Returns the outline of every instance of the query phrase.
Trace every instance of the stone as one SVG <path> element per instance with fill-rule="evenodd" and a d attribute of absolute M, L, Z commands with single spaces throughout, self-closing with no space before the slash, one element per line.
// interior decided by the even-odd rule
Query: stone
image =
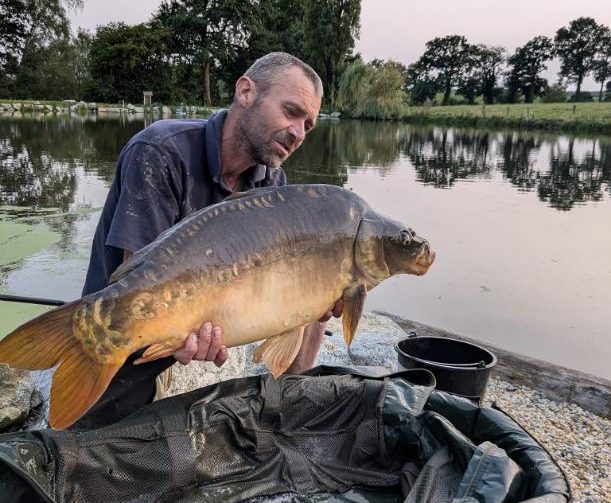
<path fill-rule="evenodd" d="M 41 397 L 36 391 L 35 385 L 28 371 L 14 369 L 4 364 L 0 364 L 0 431 L 6 431 L 15 429 L 22 425 L 31 413 L 33 409 L 41 404 Z"/>

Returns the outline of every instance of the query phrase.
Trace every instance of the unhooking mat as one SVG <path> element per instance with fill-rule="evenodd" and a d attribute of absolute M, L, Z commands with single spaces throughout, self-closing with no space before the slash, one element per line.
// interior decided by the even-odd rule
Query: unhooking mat
<path fill-rule="evenodd" d="M 510 418 L 498 410 L 480 407 L 472 401 L 434 390 L 434 376 L 425 370 L 411 370 L 391 375 L 366 376 L 362 371 L 319 366 L 307 375 L 283 377 L 277 380 L 268 375 L 235 379 L 153 403 L 114 425 L 91 431 L 33 431 L 0 435 L 0 503 L 61 502 L 261 502 L 290 503 L 303 502 L 507 503 L 525 501 L 533 503 L 564 503 L 570 500 L 570 490 L 564 476 L 547 452 Z"/>

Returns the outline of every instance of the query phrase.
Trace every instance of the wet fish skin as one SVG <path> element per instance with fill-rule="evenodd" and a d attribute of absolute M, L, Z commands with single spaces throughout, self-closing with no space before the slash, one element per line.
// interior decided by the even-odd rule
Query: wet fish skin
<path fill-rule="evenodd" d="M 28 322 L 0 341 L 0 361 L 21 368 L 48 368 L 60 363 L 53 380 L 50 419 L 53 427 L 66 427 L 77 419 L 100 397 L 112 377 L 128 356 L 137 350 L 147 347 L 141 363 L 169 355 L 182 346 L 186 335 L 207 319 L 224 328 L 223 342 L 229 347 L 267 338 L 257 353 L 276 377 L 287 369 L 299 349 L 304 326 L 320 318 L 338 298 L 344 298 L 344 336 L 350 344 L 358 323 L 367 291 L 391 275 L 405 273 L 421 275 L 427 271 L 435 257 L 428 244 L 407 227 L 373 211 L 362 198 L 344 188 L 322 185 L 293 185 L 255 190 L 197 212 L 183 220 L 131 257 L 115 271 L 108 287 Z"/>

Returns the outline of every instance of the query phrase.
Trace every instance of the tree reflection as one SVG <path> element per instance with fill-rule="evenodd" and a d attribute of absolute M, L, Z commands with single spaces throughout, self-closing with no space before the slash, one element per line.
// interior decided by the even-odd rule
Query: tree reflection
<path fill-rule="evenodd" d="M 533 135 L 524 135 L 513 133 L 503 133 L 499 143 L 499 155 L 501 158 L 498 165 L 504 175 L 513 185 L 517 186 L 519 190 L 527 191 L 535 189 L 540 178 L 540 173 L 535 167 L 537 159 L 536 155 L 540 148 L 542 141 L 537 137 Z"/>
<path fill-rule="evenodd" d="M 290 183 L 324 183 L 342 186 L 346 183 L 348 176 L 348 169 L 373 167 L 381 177 L 391 172 L 399 154 L 398 135 L 399 126 L 395 123 L 383 123 L 367 121 L 320 121 L 316 128 L 309 134 L 303 146 L 292 155 L 284 165 Z"/>
<path fill-rule="evenodd" d="M 427 185 L 432 185 L 438 188 L 448 188 L 454 185 L 456 180 L 472 178 L 488 177 L 492 168 L 492 164 L 489 154 L 490 143 L 489 132 L 485 131 L 417 127 L 406 130 L 401 138 L 401 150 L 410 160 L 417 172 L 417 180 Z"/>
<path fill-rule="evenodd" d="M 552 153 L 550 161 L 550 173 L 541 176 L 537 189 L 538 194 L 541 200 L 549 202 L 551 206 L 560 210 L 569 210 L 576 204 L 581 204 L 591 201 L 598 201 L 602 200 L 604 184 L 609 185 L 609 143 L 603 143 L 599 152 L 597 140 L 591 140 L 591 146 L 579 160 L 575 153 L 575 139 L 570 137 L 567 148 L 563 147 L 560 141 L 556 141 L 552 147 Z"/>
<path fill-rule="evenodd" d="M 62 116 L 47 118 L 43 117 L 3 118 L 0 122 L 0 204 L 44 208 L 56 208 L 65 212 L 73 202 L 77 184 L 76 168 L 81 167 L 87 172 L 92 172 L 110 182 L 114 174 L 115 164 L 118 153 L 129 137 L 142 127 L 141 122 L 123 124 L 116 120 L 101 120 L 95 116 L 86 117 L 78 116 L 71 117 Z"/>

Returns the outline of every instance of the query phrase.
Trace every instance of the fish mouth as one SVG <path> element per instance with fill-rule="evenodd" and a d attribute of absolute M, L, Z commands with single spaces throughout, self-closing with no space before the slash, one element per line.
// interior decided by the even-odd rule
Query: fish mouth
<path fill-rule="evenodd" d="M 436 258 L 436 252 L 431 249 L 429 244 L 425 241 L 421 247 L 414 263 L 415 269 L 414 273 L 417 275 L 421 275 L 425 274 L 434 262 Z"/>

